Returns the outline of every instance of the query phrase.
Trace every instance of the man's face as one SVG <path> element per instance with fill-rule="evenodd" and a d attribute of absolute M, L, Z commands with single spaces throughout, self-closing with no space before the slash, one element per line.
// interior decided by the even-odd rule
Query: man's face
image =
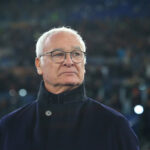
<path fill-rule="evenodd" d="M 42 75 L 46 87 L 49 89 L 56 87 L 61 87 L 59 88 L 66 86 L 75 86 L 75 87 L 79 85 L 83 82 L 84 78 L 85 69 L 84 62 L 84 58 L 81 63 L 74 63 L 71 58 L 69 53 L 67 53 L 66 58 L 63 62 L 59 64 L 53 61 L 51 57 L 49 56 L 43 56 L 39 59 L 38 57 L 36 60 L 36 65 L 38 72 L 38 74 Z M 81 44 L 80 43 L 78 39 L 72 34 L 64 32 L 61 32 L 54 35 L 50 38 L 47 38 L 45 42 L 45 46 L 43 50 L 43 53 L 47 52 L 52 51 L 55 49 L 62 49 L 66 52 L 70 52 L 74 50 L 74 48 L 78 48 L 77 47 L 82 50 Z"/>

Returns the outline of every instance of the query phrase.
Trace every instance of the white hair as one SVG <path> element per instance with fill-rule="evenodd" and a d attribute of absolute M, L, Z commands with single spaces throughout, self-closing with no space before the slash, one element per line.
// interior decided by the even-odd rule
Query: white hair
<path fill-rule="evenodd" d="M 41 53 L 42 54 L 44 47 L 45 40 L 49 37 L 51 37 L 55 34 L 57 33 L 64 32 L 70 33 L 76 36 L 76 37 L 79 41 L 82 47 L 82 51 L 85 52 L 86 52 L 86 47 L 84 42 L 82 38 L 77 31 L 74 30 L 70 28 L 66 27 L 60 27 L 58 28 L 54 28 L 42 34 L 39 38 L 36 44 L 36 57 L 40 57 Z"/>

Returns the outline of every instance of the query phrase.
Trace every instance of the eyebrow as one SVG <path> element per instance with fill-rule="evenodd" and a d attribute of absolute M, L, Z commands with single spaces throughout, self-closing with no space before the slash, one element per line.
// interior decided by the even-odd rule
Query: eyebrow
<path fill-rule="evenodd" d="M 81 52 L 81 48 L 78 46 L 74 46 L 70 49 L 76 50 L 80 50 Z M 56 48 L 51 51 L 59 50 L 63 50 L 64 52 L 64 49 L 62 48 Z"/>
<path fill-rule="evenodd" d="M 80 50 L 82 49 L 78 46 L 75 46 L 71 48 L 75 49 Z"/>

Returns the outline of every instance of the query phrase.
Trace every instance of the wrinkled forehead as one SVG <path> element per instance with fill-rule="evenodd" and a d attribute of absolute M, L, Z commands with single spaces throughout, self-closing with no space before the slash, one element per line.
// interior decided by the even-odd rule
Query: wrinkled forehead
<path fill-rule="evenodd" d="M 72 33 L 64 32 L 61 32 L 57 33 L 52 34 L 54 35 L 49 35 L 46 39 L 44 45 L 44 51 L 48 51 L 49 50 L 51 51 L 53 49 L 59 48 L 68 50 L 74 48 L 74 47 L 78 47 L 78 49 L 83 50 L 82 43 L 81 45 L 80 41 L 77 36 Z"/>

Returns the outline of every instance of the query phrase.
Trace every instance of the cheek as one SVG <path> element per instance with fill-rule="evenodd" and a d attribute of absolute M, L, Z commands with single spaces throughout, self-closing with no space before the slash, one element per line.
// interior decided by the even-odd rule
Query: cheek
<path fill-rule="evenodd" d="M 42 66 L 41 69 L 42 67 L 43 77 L 47 78 L 51 78 L 50 79 L 55 77 L 56 75 L 56 66 L 54 66 L 51 62 L 47 61 L 44 61 L 42 65 L 40 66 Z"/>
<path fill-rule="evenodd" d="M 85 66 L 83 65 L 81 65 L 79 69 L 80 77 L 81 78 L 83 79 L 85 74 Z"/>
<path fill-rule="evenodd" d="M 56 71 L 55 71 L 53 67 L 53 69 L 49 67 L 45 68 L 45 70 L 43 72 L 43 79 L 48 82 L 50 83 L 54 83 L 58 80 L 56 75 Z"/>

